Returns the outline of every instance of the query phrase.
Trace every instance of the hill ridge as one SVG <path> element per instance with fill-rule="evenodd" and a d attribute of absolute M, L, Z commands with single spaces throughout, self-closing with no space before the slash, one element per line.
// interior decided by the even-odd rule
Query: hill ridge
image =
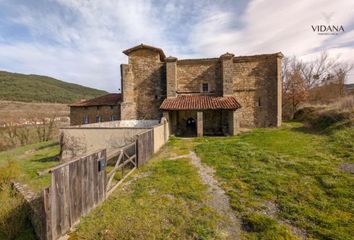
<path fill-rule="evenodd" d="M 107 94 L 107 92 L 105 91 L 83 86 L 78 84 L 66 82 L 52 77 L 35 74 L 28 74 L 16 73 L 0 70 L 0 100 L 30 102 L 39 102 L 62 103 L 72 103 L 80 101 L 82 99 L 88 99 L 93 98 Z"/>

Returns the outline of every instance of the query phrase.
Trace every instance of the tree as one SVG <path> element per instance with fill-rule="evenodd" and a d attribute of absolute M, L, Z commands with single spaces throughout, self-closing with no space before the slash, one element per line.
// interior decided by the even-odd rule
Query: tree
<path fill-rule="evenodd" d="M 301 73 L 303 65 L 303 63 L 298 61 L 294 56 L 292 59 L 285 58 L 284 63 L 284 70 L 283 93 L 283 107 L 284 113 L 287 118 L 293 118 L 294 113 L 296 112 L 299 106 L 307 100 L 308 94 L 306 87 L 305 81 Z"/>

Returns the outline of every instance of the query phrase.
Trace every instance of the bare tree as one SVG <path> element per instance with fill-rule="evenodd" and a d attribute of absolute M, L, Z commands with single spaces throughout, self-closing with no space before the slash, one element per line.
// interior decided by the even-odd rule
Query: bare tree
<path fill-rule="evenodd" d="M 10 122 L 5 123 L 4 131 L 4 135 L 7 140 L 10 144 L 12 146 L 16 146 L 17 144 L 18 127 L 16 122 L 12 121 L 8 121 Z"/>
<path fill-rule="evenodd" d="M 294 113 L 296 112 L 299 106 L 307 100 L 308 94 L 306 88 L 306 84 L 302 74 L 303 63 L 298 61 L 295 57 L 291 58 L 292 59 L 286 58 L 284 61 L 284 70 L 283 93 L 283 106 L 284 114 L 289 118 L 293 118 Z"/>
<path fill-rule="evenodd" d="M 30 121 L 32 126 L 34 127 L 37 134 L 38 139 L 40 142 L 45 141 L 49 141 L 52 136 L 55 127 L 55 123 L 56 115 L 52 114 L 53 115 L 41 114 L 37 114 L 32 114 L 27 117 Z"/>

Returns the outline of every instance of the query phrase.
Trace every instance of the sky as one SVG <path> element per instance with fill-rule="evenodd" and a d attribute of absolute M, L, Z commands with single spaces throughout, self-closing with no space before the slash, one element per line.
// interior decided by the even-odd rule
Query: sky
<path fill-rule="evenodd" d="M 217 57 L 226 52 L 230 52 L 236 55 L 248 55 L 281 52 L 286 56 L 296 56 L 307 61 L 326 51 L 332 56 L 350 64 L 354 64 L 354 0 L 240 0 L 174 0 L 164 1 L 158 0 L 0 0 L 0 70 L 30 74 L 37 74 L 51 76 L 65 81 L 105 90 L 109 92 L 117 92 L 120 87 L 120 64 L 127 63 L 127 57 L 121 51 L 142 43 L 162 48 L 167 56 L 174 56 L 180 58 L 194 58 Z M 337 35 L 320 35 L 312 30 L 311 25 L 322 25 L 343 26 L 344 30 Z M 348 82 L 354 83 L 354 74 L 350 73 Z"/>

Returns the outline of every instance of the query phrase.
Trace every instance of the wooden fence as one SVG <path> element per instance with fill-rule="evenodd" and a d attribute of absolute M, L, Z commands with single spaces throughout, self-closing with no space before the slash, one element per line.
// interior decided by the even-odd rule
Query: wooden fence
<path fill-rule="evenodd" d="M 51 186 L 43 191 L 43 202 L 44 208 L 43 229 L 44 233 L 40 234 L 42 239 L 57 239 L 66 233 L 74 225 L 79 221 L 80 217 L 87 214 L 96 206 L 107 198 L 124 180 L 130 174 L 139 166 L 143 165 L 150 159 L 154 152 L 154 144 L 153 131 L 150 130 L 136 136 L 136 140 L 106 157 L 106 150 L 100 150 L 87 156 L 64 163 L 50 170 L 51 176 Z M 116 176 L 119 171 L 121 176 Z M 129 171 L 126 171 L 128 166 Z"/>
<path fill-rule="evenodd" d="M 51 186 L 47 189 L 44 190 L 44 206 L 46 218 L 46 225 L 47 239 L 56 239 L 64 234 L 78 221 L 81 216 L 86 214 L 106 198 L 105 183 L 106 185 L 106 175 L 104 167 L 106 163 L 106 150 L 102 150 L 85 157 L 57 166 L 50 171 L 51 175 Z"/>
<path fill-rule="evenodd" d="M 137 135 L 137 157 L 138 161 L 137 162 L 138 166 L 142 166 L 143 165 L 150 159 L 154 152 L 154 140 L 153 131 L 151 130 Z"/>

